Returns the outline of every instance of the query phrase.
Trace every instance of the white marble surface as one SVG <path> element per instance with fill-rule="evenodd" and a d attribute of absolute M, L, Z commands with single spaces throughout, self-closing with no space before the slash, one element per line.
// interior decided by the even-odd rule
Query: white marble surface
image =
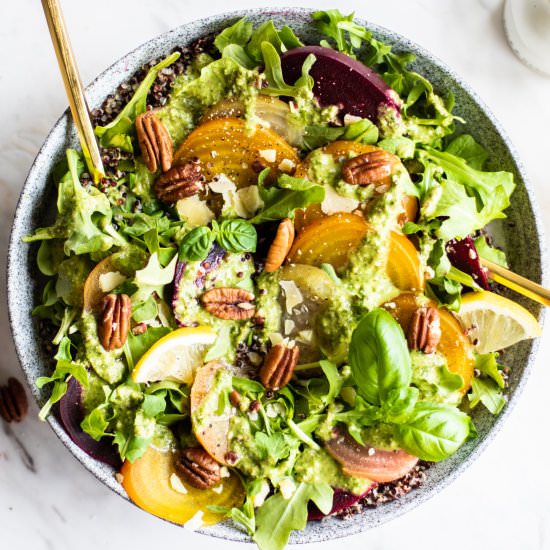
<path fill-rule="evenodd" d="M 429 49 L 461 74 L 491 107 L 515 143 L 527 167 L 542 212 L 550 211 L 549 167 L 550 81 L 522 66 L 506 44 L 501 22 L 502 7 L 499 0 L 389 0 L 365 2 L 346 0 L 290 1 L 267 1 L 127 0 L 63 1 L 83 79 L 87 83 L 114 60 L 152 36 L 193 19 L 231 9 L 264 5 L 299 5 L 320 8 L 338 7 L 345 12 L 356 10 L 359 15 L 400 32 Z M 550 479 L 548 472 L 549 440 L 550 334 L 547 329 L 534 372 L 517 408 L 488 450 L 457 482 L 420 508 L 380 528 L 348 539 L 309 546 L 313 548 L 335 548 L 343 543 L 349 548 L 395 549 L 515 549 L 530 550 L 550 548 Z M 104 488 L 68 453 L 47 425 L 38 422 L 34 404 L 27 420 L 11 429 L 0 426 L 0 549 L 5 550 L 47 550 L 113 548 L 139 550 L 155 547 L 176 548 L 237 549 L 245 546 L 218 541 L 173 527 L 138 510 Z M 1 1 L 0 48 L 2 62 L 0 73 L 1 123 L 0 128 L 0 348 L 0 382 L 20 372 L 10 338 L 5 300 L 5 260 L 10 224 L 20 189 L 33 159 L 52 124 L 65 107 L 66 101 L 40 6 L 36 0 Z M 546 231 L 550 234 L 550 216 L 544 216 Z M 29 452 L 27 459 L 18 440 Z"/>

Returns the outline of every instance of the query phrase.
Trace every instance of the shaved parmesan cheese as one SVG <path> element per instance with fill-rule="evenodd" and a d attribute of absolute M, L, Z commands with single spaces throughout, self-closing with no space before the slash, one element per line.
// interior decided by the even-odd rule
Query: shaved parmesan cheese
<path fill-rule="evenodd" d="M 234 201 L 234 207 L 237 214 L 244 219 L 252 217 L 259 209 L 263 207 L 264 203 L 260 197 L 259 191 L 257 185 L 252 185 L 247 187 L 242 188 L 237 191 Z"/>
<path fill-rule="evenodd" d="M 226 466 L 222 466 L 220 469 L 220 474 L 222 478 L 225 478 L 230 477 L 230 473 L 227 467 Z"/>
<path fill-rule="evenodd" d="M 310 344 L 313 340 L 313 331 L 311 330 L 302 330 L 297 334 L 296 339 L 297 340 L 301 342 L 306 344 Z"/>
<path fill-rule="evenodd" d="M 222 486 L 221 484 L 217 486 L 212 488 L 211 490 L 216 493 L 220 495 L 223 490 L 223 484 Z"/>
<path fill-rule="evenodd" d="M 343 120 L 344 126 L 348 126 L 352 124 L 364 120 L 360 117 L 355 115 L 352 115 L 348 113 L 344 115 L 344 119 Z"/>
<path fill-rule="evenodd" d="M 252 502 L 255 509 L 261 506 L 270 492 L 270 487 L 267 481 L 265 479 L 261 481 L 261 487 L 252 498 Z"/>
<path fill-rule="evenodd" d="M 216 179 L 212 181 L 208 184 L 210 188 L 213 192 L 222 194 L 226 193 L 230 191 L 235 191 L 236 187 L 235 183 L 228 178 L 225 174 L 220 174 Z"/>
<path fill-rule="evenodd" d="M 287 319 L 286 321 L 285 319 L 284 330 L 285 335 L 289 335 L 293 330 L 295 327 L 295 323 L 293 320 L 289 319 Z"/>
<path fill-rule="evenodd" d="M 276 162 L 277 156 L 277 151 L 274 149 L 265 149 L 259 151 L 259 155 L 265 160 L 270 163 L 272 163 Z"/>
<path fill-rule="evenodd" d="M 215 218 L 214 214 L 208 207 L 205 202 L 200 199 L 198 195 L 197 195 L 179 200 L 176 204 L 176 209 L 180 218 L 188 223 L 192 228 L 207 225 Z"/>
<path fill-rule="evenodd" d="M 170 477 L 169 482 L 170 480 L 170 485 L 173 490 L 181 494 L 187 494 L 188 492 L 187 488 L 186 488 L 177 474 L 173 473 Z"/>
<path fill-rule="evenodd" d="M 287 173 L 291 172 L 295 167 L 296 166 L 295 162 L 289 159 L 285 158 L 280 163 L 278 167 L 280 171 Z"/>
<path fill-rule="evenodd" d="M 277 345 L 285 341 L 283 337 L 280 333 L 276 332 L 274 333 L 270 333 L 268 336 L 273 346 Z"/>
<path fill-rule="evenodd" d="M 295 307 L 303 302 L 303 297 L 298 287 L 294 281 L 283 281 L 283 280 L 279 283 L 285 294 L 286 307 L 287 313 L 291 314 L 294 307 Z"/>
<path fill-rule="evenodd" d="M 279 482 L 279 487 L 281 494 L 285 500 L 287 500 L 292 497 L 296 489 L 296 486 L 294 482 L 291 478 L 284 478 Z"/>
<path fill-rule="evenodd" d="M 183 524 L 184 528 L 188 529 L 189 530 L 194 531 L 198 529 L 203 526 L 203 511 L 199 510 L 193 517 Z"/>
<path fill-rule="evenodd" d="M 344 212 L 349 213 L 358 208 L 359 202 L 355 199 L 341 196 L 334 190 L 332 186 L 324 184 L 325 193 L 325 197 L 321 204 L 321 209 L 323 213 L 329 215 L 340 212 Z"/>
<path fill-rule="evenodd" d="M 119 285 L 126 280 L 126 277 L 117 271 L 118 272 L 110 272 L 103 274 L 99 275 L 99 286 L 102 292 L 108 293 Z"/>

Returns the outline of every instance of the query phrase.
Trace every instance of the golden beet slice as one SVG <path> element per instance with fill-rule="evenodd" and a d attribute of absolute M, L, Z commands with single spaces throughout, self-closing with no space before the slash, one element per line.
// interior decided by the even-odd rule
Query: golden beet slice
<path fill-rule="evenodd" d="M 108 256 L 96 265 L 87 278 L 84 285 L 84 294 L 83 305 L 84 311 L 90 312 L 98 309 L 107 293 L 102 290 L 100 284 L 100 278 L 108 273 L 117 271 L 113 260 L 113 256 Z"/>
<path fill-rule="evenodd" d="M 427 304 L 423 301 L 422 303 L 438 309 L 440 315 L 441 337 L 437 349 L 447 360 L 447 364 L 450 371 L 463 377 L 464 383 L 461 392 L 466 393 L 470 387 L 474 369 L 473 347 L 458 320 L 446 308 L 438 308 L 434 301 L 430 300 Z M 411 292 L 406 292 L 401 294 L 384 306 L 400 324 L 406 334 L 408 331 L 414 311 L 420 306 L 419 296 Z"/>
<path fill-rule="evenodd" d="M 342 270 L 347 264 L 351 253 L 361 244 L 368 230 L 368 225 L 364 218 L 354 214 L 340 213 L 316 219 L 302 229 L 296 238 L 288 256 L 288 262 L 318 266 L 324 263 L 329 263 L 337 270 Z M 390 234 L 390 247 L 387 266 L 387 272 L 395 286 L 401 290 L 423 290 L 424 282 L 419 256 L 413 244 L 403 235 L 393 231 Z"/>
<path fill-rule="evenodd" d="M 240 506 L 243 500 L 244 494 L 240 479 L 232 473 L 229 477 L 223 477 L 219 483 L 212 489 L 204 490 L 194 488 L 177 476 L 174 466 L 177 454 L 173 452 L 162 452 L 150 446 L 144 455 L 132 463 L 126 460 L 122 467 L 121 473 L 123 477 L 122 484 L 131 500 L 139 507 L 161 518 L 179 524 L 184 524 L 195 517 L 197 513 L 202 513 L 201 521 L 203 525 L 212 525 L 222 520 L 224 515 L 210 511 L 209 506 L 213 505 L 231 507 Z"/>
<path fill-rule="evenodd" d="M 194 130 L 181 145 L 174 155 L 174 164 L 189 162 L 198 158 L 204 176 L 209 181 L 222 174 L 227 175 L 239 188 L 257 183 L 258 172 L 263 167 L 271 168 L 271 177 L 275 177 L 282 172 L 292 172 L 299 161 L 298 153 L 278 134 L 271 129 L 259 126 L 249 128 L 243 119 L 227 117 L 209 120 Z"/>

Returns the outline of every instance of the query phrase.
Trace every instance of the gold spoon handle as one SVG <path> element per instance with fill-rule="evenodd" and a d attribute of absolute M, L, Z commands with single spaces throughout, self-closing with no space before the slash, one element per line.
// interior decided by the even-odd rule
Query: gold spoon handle
<path fill-rule="evenodd" d="M 42 0 L 42 4 L 65 87 L 74 121 L 76 125 L 84 156 L 88 169 L 96 184 L 104 177 L 104 170 L 98 145 L 95 137 L 83 88 L 60 5 L 58 0 Z"/>
<path fill-rule="evenodd" d="M 489 270 L 489 277 L 495 281 L 533 300 L 546 306 L 550 306 L 550 290 L 519 275 L 505 268 L 486 259 L 480 258 L 482 265 Z"/>

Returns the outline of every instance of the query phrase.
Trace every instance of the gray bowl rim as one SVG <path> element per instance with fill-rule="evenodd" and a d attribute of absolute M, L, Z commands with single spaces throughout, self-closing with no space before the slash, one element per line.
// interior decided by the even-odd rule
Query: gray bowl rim
<path fill-rule="evenodd" d="M 532 371 L 540 344 L 540 338 L 533 341 L 521 377 L 504 410 L 496 417 L 490 430 L 466 458 L 430 490 L 414 489 L 416 497 L 405 504 L 388 508 L 388 513 L 373 523 L 363 522 L 360 526 L 354 525 L 347 529 L 346 522 L 333 518 L 327 518 L 332 524 L 325 523 L 326 528 L 315 533 L 308 533 L 308 529 L 291 534 L 290 545 L 325 541 L 355 535 L 399 517 L 436 495 L 460 476 L 487 448 L 517 404 Z M 535 199 L 535 193 L 517 151 L 501 124 L 486 104 L 462 77 L 428 50 L 397 32 L 359 17 L 354 17 L 354 21 L 367 27 L 375 33 L 391 34 L 399 40 L 399 46 L 406 50 L 412 51 L 429 60 L 432 65 L 448 74 L 471 98 L 490 120 L 505 145 L 525 187 L 531 207 L 538 240 L 537 246 L 540 257 L 541 284 L 548 286 L 549 276 L 546 264 L 542 260 L 548 255 L 540 211 Z M 23 198 L 46 154 L 52 135 L 67 120 L 69 130 L 74 131 L 74 125 L 68 107 L 57 120 L 49 132 L 30 168 L 18 200 L 10 234 L 7 262 L 7 290 L 9 323 L 18 359 L 30 390 L 39 405 L 39 393 L 35 385 L 32 368 L 24 361 L 21 350 L 24 343 L 14 328 L 14 320 L 17 315 L 16 295 L 17 275 L 11 267 L 18 248 L 27 245 L 16 240 L 17 227 L 21 222 Z M 180 29 L 190 24 L 200 28 L 210 25 L 220 26 L 245 16 L 270 16 L 280 14 L 289 14 L 297 16 L 307 16 L 317 10 L 301 7 L 264 7 L 220 13 L 191 21 L 153 37 L 122 56 L 92 80 L 85 88 L 87 95 L 102 81 L 120 68 L 128 57 L 139 52 L 155 41 L 180 33 Z M 95 477 L 114 492 L 128 501 L 132 502 L 114 476 L 108 476 L 96 466 L 100 464 L 82 451 L 70 438 L 56 417 L 50 414 L 47 421 L 54 433 L 76 459 Z M 217 531 L 216 526 L 197 530 L 201 534 L 239 542 L 253 542 L 247 535 L 223 521 L 221 531 Z M 544 327 L 547 312 L 543 307 L 538 316 L 539 323 Z M 399 500 L 389 504 L 399 504 Z M 368 513 L 368 509 L 360 514 Z"/>

